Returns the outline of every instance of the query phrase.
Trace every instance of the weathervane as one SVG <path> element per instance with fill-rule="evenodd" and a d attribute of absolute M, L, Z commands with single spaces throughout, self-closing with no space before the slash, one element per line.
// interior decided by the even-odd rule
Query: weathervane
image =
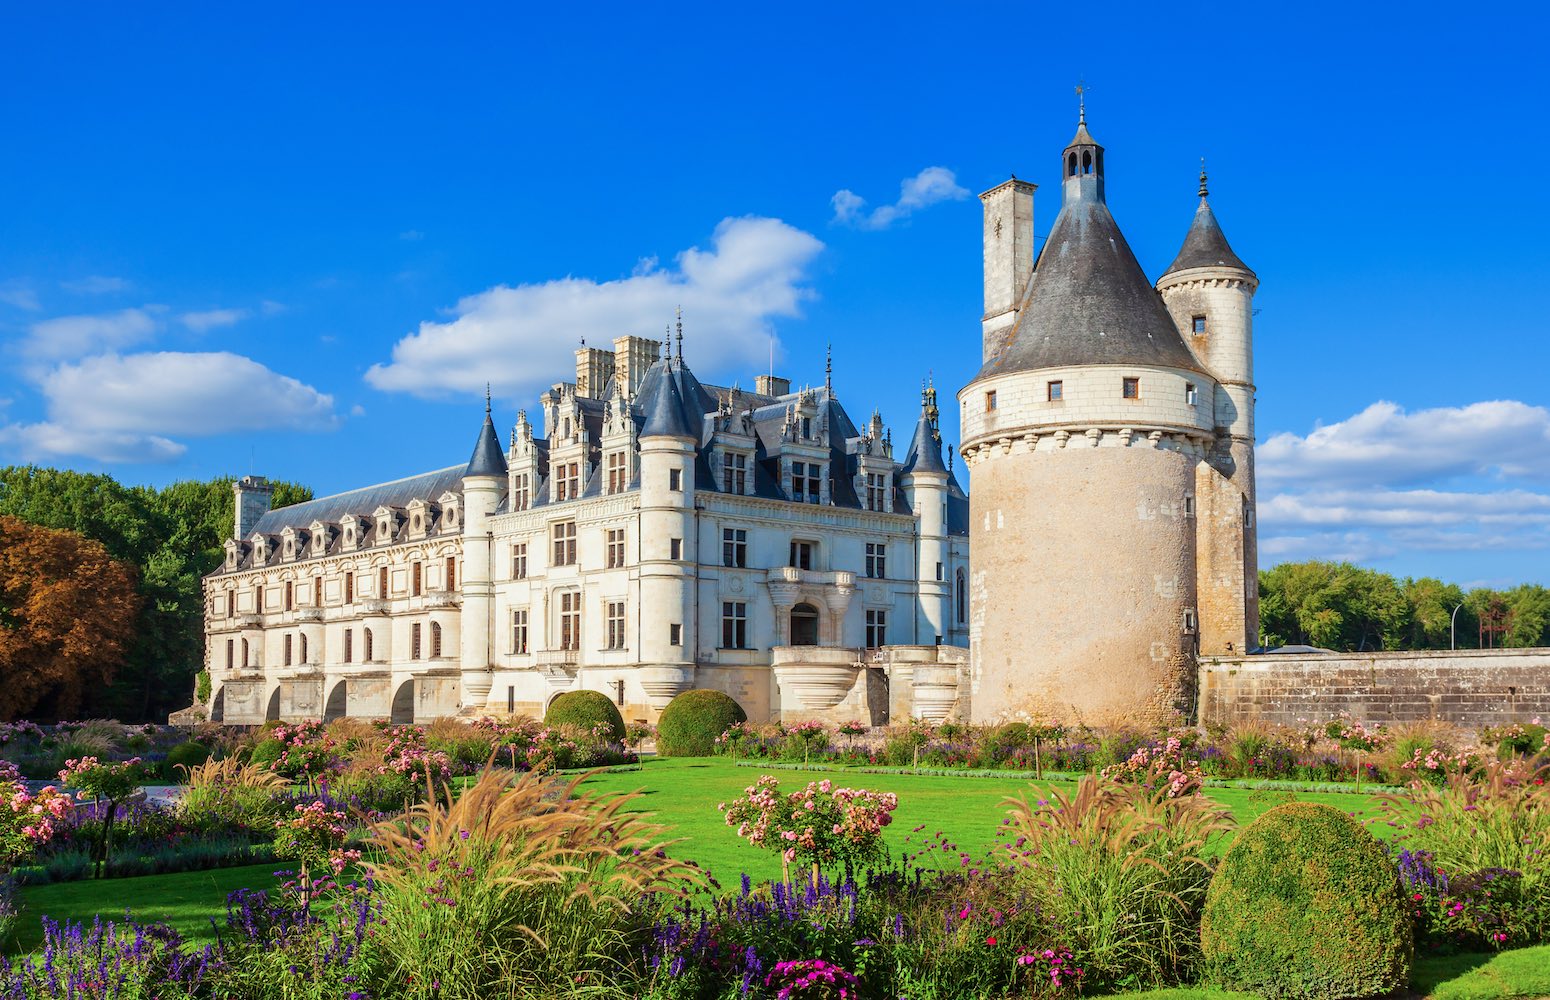
<path fill-rule="evenodd" d="M 1088 89 L 1085 84 L 1085 79 L 1079 78 L 1078 84 L 1075 88 L 1075 92 L 1079 99 L 1079 124 L 1085 124 L 1085 93 Z"/>

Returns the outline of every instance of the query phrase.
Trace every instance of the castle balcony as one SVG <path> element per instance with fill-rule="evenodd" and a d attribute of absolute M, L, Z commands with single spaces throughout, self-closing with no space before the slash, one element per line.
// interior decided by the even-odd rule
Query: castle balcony
<path fill-rule="evenodd" d="M 324 620 L 324 608 L 317 606 L 301 606 L 291 612 L 289 617 L 292 622 L 320 622 Z"/>
<path fill-rule="evenodd" d="M 265 615 L 257 613 L 242 613 L 234 616 L 231 620 L 233 627 L 240 629 L 253 628 L 261 628 L 265 626 Z"/>
<path fill-rule="evenodd" d="M 534 665 L 541 668 L 554 667 L 569 667 L 573 668 L 580 665 L 581 653 L 579 649 L 553 649 L 549 650 L 538 650 L 533 653 L 533 661 Z"/>
<path fill-rule="evenodd" d="M 426 591 L 422 599 L 422 607 L 426 609 L 453 608 L 460 606 L 460 595 L 457 591 L 439 590 Z"/>
<path fill-rule="evenodd" d="M 359 615 L 385 614 L 390 611 L 391 604 L 390 600 L 383 598 L 368 598 L 364 599 L 357 599 L 354 603 L 355 610 Z"/>
<path fill-rule="evenodd" d="M 771 663 L 776 682 L 781 691 L 782 714 L 823 712 L 834 708 L 847 698 L 856 686 L 859 673 L 863 668 L 865 651 L 846 647 L 808 645 L 774 646 L 771 651 Z"/>

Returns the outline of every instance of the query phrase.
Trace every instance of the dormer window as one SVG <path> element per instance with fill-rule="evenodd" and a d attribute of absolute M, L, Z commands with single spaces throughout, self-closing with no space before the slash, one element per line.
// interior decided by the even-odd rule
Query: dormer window
<path fill-rule="evenodd" d="M 805 416 L 801 418 L 801 437 L 804 439 L 810 439 L 812 436 L 812 424 L 811 417 Z"/>
<path fill-rule="evenodd" d="M 555 489 L 554 498 L 556 502 L 579 498 L 580 494 L 580 462 L 570 462 L 557 464 L 555 471 Z"/>
<path fill-rule="evenodd" d="M 511 507 L 512 511 L 523 511 L 530 508 L 531 481 L 529 474 L 521 473 L 512 476 Z"/>
<path fill-rule="evenodd" d="M 606 480 L 606 493 L 611 495 L 624 492 L 628 485 L 627 464 L 627 454 L 621 450 L 616 450 L 608 454 L 605 461 L 607 473 Z"/>
<path fill-rule="evenodd" d="M 725 452 L 722 457 L 722 487 L 724 492 L 744 496 L 747 492 L 747 456 L 741 453 Z"/>
<path fill-rule="evenodd" d="M 821 490 L 823 467 L 821 463 L 796 461 L 791 464 L 791 495 L 795 502 L 817 504 L 821 502 Z"/>
<path fill-rule="evenodd" d="M 449 527 L 455 526 L 457 522 L 457 512 L 456 508 L 450 508 L 446 510 L 445 519 L 445 524 Z"/>

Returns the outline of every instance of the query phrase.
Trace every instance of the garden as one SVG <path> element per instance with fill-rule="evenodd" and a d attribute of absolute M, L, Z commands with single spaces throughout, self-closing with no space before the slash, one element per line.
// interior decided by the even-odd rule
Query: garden
<path fill-rule="evenodd" d="M 606 696 L 581 691 L 558 699 L 547 717 L 401 726 L 353 721 L 270 725 L 252 730 L 125 727 L 112 723 L 0 727 L 4 937 L 0 997 L 409 998 L 594 996 L 699 998 L 1220 997 L 1533 996 L 1550 994 L 1550 741 L 1537 719 L 1481 733 L 1477 741 L 1440 724 L 1387 729 L 1340 718 L 1289 728 L 1087 730 L 1031 720 L 995 727 L 748 726 L 733 702 L 710 691 L 681 694 L 654 730 L 626 725 Z"/>

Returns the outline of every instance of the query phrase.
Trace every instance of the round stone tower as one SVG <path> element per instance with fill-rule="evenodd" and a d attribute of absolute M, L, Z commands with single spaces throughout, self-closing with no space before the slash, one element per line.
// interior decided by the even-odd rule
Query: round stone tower
<path fill-rule="evenodd" d="M 960 393 L 963 456 L 971 469 L 971 716 L 975 722 L 995 722 L 1027 713 L 1098 725 L 1130 721 L 1157 721 L 1192 712 L 1197 626 L 1195 470 L 1213 447 L 1217 382 L 1189 346 L 1133 255 L 1105 202 L 1105 152 L 1082 123 L 1061 157 L 1062 208 L 1031 271 L 1015 245 L 1032 212 L 1031 186 L 999 186 L 982 196 L 985 208 L 986 307 L 983 369 Z M 1000 302 L 1006 288 L 1016 289 L 1016 299 Z"/>

